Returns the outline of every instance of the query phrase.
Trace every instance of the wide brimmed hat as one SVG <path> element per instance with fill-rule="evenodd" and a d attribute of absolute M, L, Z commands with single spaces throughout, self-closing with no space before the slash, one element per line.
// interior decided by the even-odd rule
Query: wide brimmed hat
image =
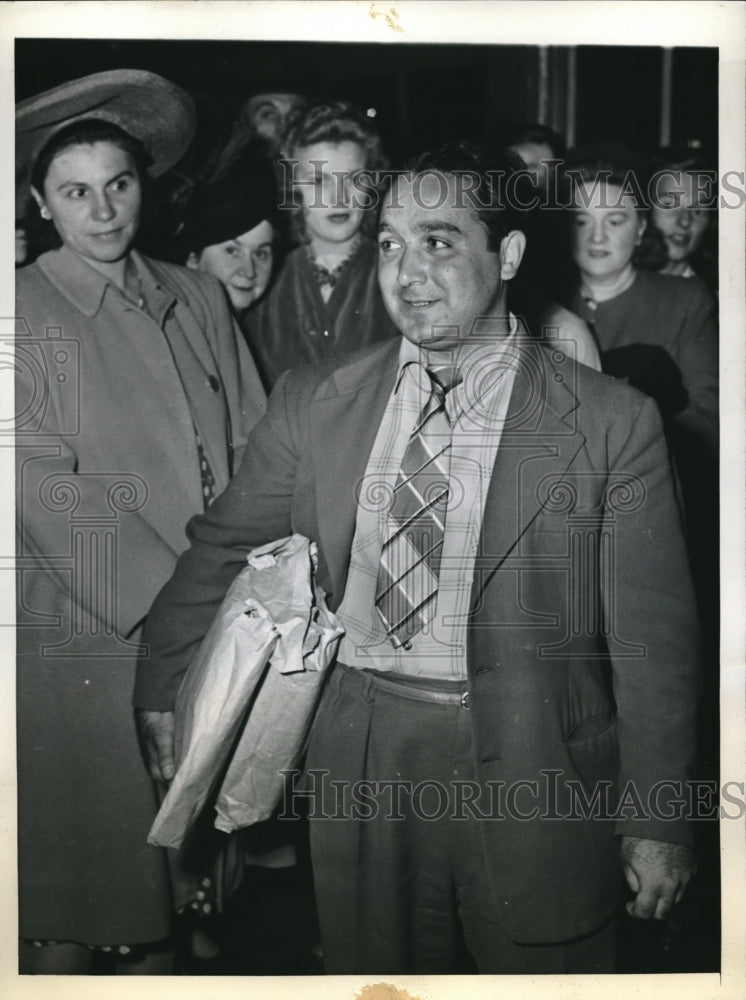
<path fill-rule="evenodd" d="M 151 157 L 150 176 L 158 177 L 182 158 L 193 137 L 196 125 L 196 112 L 193 100 L 183 89 L 158 75 L 147 71 L 132 69 L 117 69 L 94 74 L 68 82 L 16 104 L 16 202 L 27 200 L 32 167 L 38 155 L 51 137 L 59 130 L 77 120 L 90 118 L 103 120 L 115 124 L 141 142 Z"/>
<path fill-rule="evenodd" d="M 184 227 L 179 234 L 179 240 L 185 251 L 200 251 L 208 246 L 225 242 L 248 232 L 264 220 L 275 221 L 277 214 L 277 186 L 272 164 L 260 151 L 249 148 L 240 155 L 227 172 L 214 182 L 196 190 L 186 210 Z"/>

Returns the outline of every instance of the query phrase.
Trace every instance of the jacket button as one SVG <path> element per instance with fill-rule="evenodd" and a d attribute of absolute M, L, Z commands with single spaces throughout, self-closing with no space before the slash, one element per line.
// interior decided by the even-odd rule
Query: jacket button
<path fill-rule="evenodd" d="M 470 706 L 470 695 L 468 690 L 462 696 L 461 701 L 461 705 L 465 710 L 469 710 Z"/>
<path fill-rule="evenodd" d="M 218 378 L 214 375 L 209 375 L 208 379 L 208 383 L 213 392 L 219 392 L 220 388 L 220 383 Z"/>

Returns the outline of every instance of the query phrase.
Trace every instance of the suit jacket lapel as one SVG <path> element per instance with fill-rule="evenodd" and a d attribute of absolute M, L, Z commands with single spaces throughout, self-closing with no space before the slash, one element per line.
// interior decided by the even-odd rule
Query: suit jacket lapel
<path fill-rule="evenodd" d="M 547 490 L 567 469 L 586 440 L 576 427 L 577 398 L 572 387 L 574 362 L 566 360 L 568 372 L 557 378 L 557 369 L 550 365 L 547 353 L 537 342 L 526 339 L 523 344 L 510 402 L 506 424 L 500 443 L 486 501 L 472 591 L 472 607 L 477 607 L 484 588 L 514 549 L 547 500 Z"/>
<path fill-rule="evenodd" d="M 333 373 L 326 386 L 325 393 L 315 400 L 310 409 L 310 437 L 314 469 L 320 551 L 327 566 L 334 594 L 341 600 L 345 587 L 356 520 L 358 490 L 363 482 L 370 453 L 396 377 L 400 339 L 396 338 Z"/>
<path fill-rule="evenodd" d="M 556 381 L 557 370 L 549 364 L 545 349 L 529 338 L 522 348 L 506 422 L 488 492 L 471 601 L 476 605 L 485 586 L 510 554 L 547 499 L 547 473 L 554 480 L 567 469 L 586 439 L 576 428 L 574 416 L 579 402 L 572 389 L 570 373 L 560 382 Z M 363 481 L 369 457 L 396 376 L 400 341 L 398 337 L 333 373 L 310 410 L 310 434 L 317 504 L 319 546 L 333 585 L 333 593 L 341 598 L 345 586 L 356 520 L 358 489 Z"/>

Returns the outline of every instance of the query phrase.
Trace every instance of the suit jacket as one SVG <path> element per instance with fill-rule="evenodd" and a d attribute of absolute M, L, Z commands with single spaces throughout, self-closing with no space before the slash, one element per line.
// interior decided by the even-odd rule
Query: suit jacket
<path fill-rule="evenodd" d="M 525 942 L 563 941 L 594 929 L 615 907 L 619 878 L 615 833 L 686 842 L 686 824 L 654 815 L 672 810 L 672 788 L 655 797 L 659 781 L 684 782 L 694 753 L 698 639 L 695 610 L 670 462 L 655 403 L 639 393 L 526 339 L 488 494 L 473 584 L 467 658 L 479 778 L 515 789 L 515 809 L 481 824 L 491 864 L 495 912 L 512 938 Z M 151 656 L 139 666 L 135 703 L 163 711 L 173 706 L 179 679 L 248 548 L 295 531 L 319 542 L 319 580 L 335 609 L 343 596 L 356 517 L 356 491 L 397 372 L 398 341 L 359 353 L 337 367 L 326 364 L 284 374 L 268 403 L 268 414 L 251 436 L 242 468 L 211 510 L 188 526 L 192 544 L 151 610 L 146 631 Z M 571 782 L 590 796 L 606 780 L 634 802 L 617 820 L 572 815 Z M 524 784 L 521 799 L 515 782 L 537 782 L 537 796 Z M 538 815 L 522 820 L 515 812 L 529 813 L 538 802 Z"/>

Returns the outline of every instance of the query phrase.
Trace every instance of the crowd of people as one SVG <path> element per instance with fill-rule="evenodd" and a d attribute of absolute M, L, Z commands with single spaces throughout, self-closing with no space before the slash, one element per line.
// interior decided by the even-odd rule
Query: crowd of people
<path fill-rule="evenodd" d="M 346 100 L 280 92 L 251 94 L 219 144 L 204 150 L 193 99 L 153 72 L 112 70 L 64 84 L 16 105 L 19 906 L 22 973 L 83 974 L 103 967 L 126 975 L 225 970 L 226 863 L 216 834 L 188 862 L 146 842 L 158 803 L 173 775 L 173 708 L 179 681 L 248 550 L 296 531 L 320 544 L 320 581 L 346 632 L 312 730 L 306 764 L 349 783 L 407 777 L 418 782 L 525 783 L 554 768 L 577 780 L 631 782 L 639 790 L 716 773 L 718 377 L 716 213 L 711 188 L 714 166 L 698 148 L 662 149 L 647 157 L 610 140 L 568 149 L 545 125 L 501 126 L 488 136 L 464 137 L 403 163 L 390 162 L 373 118 Z M 666 920 L 694 873 L 690 824 L 622 816 L 617 823 L 480 822 L 468 822 L 311 822 L 310 853 L 320 930 L 309 915 L 307 968 L 334 973 L 613 971 L 621 871 L 633 895 L 630 914 Z M 423 528 L 424 507 L 408 515 L 429 538 L 429 551 L 389 556 L 390 587 L 416 576 L 420 605 L 396 623 L 379 572 L 394 517 L 362 503 L 359 484 L 373 472 L 396 492 L 414 442 L 427 468 L 434 440 L 464 495 Z M 238 841 L 243 878 L 305 864 L 308 829 L 274 822 Z M 557 570 L 569 524 L 598 565 L 574 594 Z M 550 627 L 575 600 L 594 621 L 561 636 Z M 567 481 L 575 504 L 555 506 Z M 616 479 L 631 495 L 614 508 Z M 57 377 L 64 351 L 76 367 Z M 697 708 L 703 666 L 706 709 Z M 610 531 L 615 553 L 602 562 Z M 241 917 L 226 934 L 240 939 Z"/>

